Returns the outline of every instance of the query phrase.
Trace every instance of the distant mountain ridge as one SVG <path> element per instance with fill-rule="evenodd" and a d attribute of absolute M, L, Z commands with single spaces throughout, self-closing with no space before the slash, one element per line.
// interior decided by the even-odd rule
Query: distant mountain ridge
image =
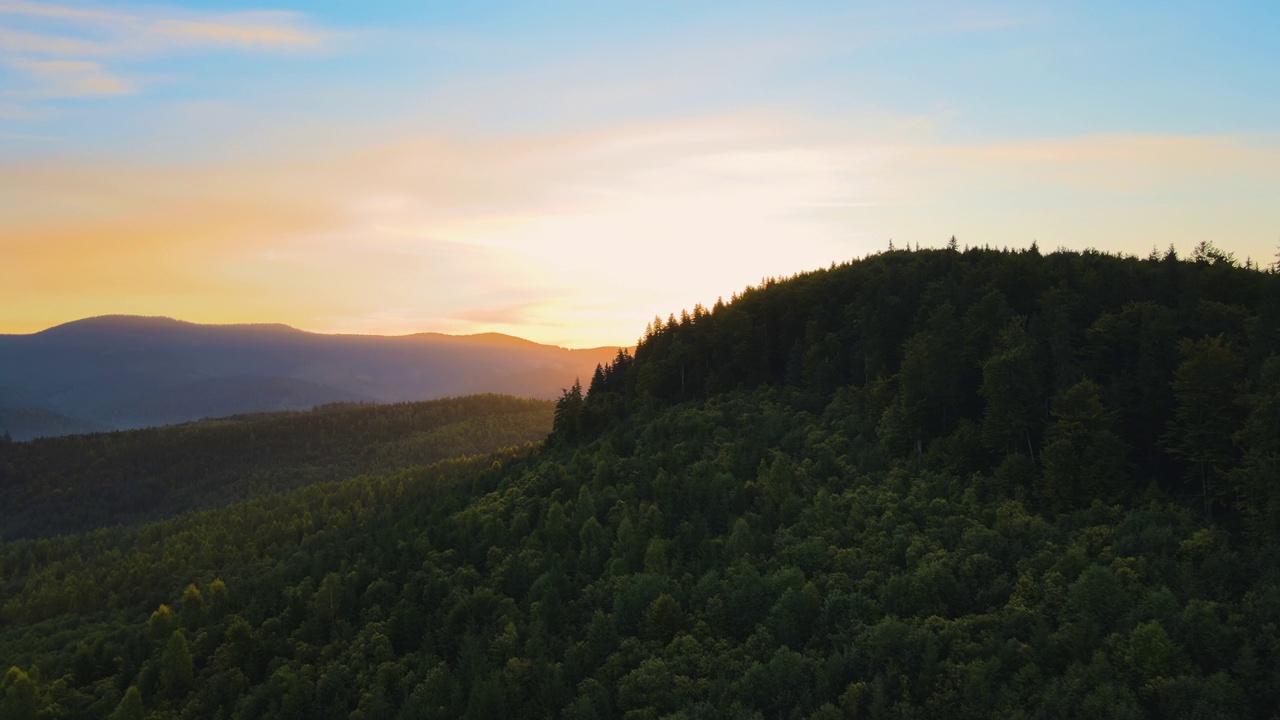
<path fill-rule="evenodd" d="M 577 378 L 588 379 L 597 365 L 613 359 L 618 348 L 566 349 L 496 333 L 456 336 L 432 333 L 391 336 L 312 333 L 281 324 L 206 325 L 162 317 L 108 315 L 73 321 L 27 335 L 0 334 L 0 433 L 7 432 L 15 439 L 89 431 L 144 427 L 247 412 L 305 409 L 330 402 L 403 402 L 487 392 L 552 399 Z"/>

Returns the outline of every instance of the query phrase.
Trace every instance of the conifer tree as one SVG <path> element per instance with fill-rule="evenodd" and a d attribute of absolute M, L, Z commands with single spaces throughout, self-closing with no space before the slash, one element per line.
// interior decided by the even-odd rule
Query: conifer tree
<path fill-rule="evenodd" d="M 1214 483 L 1219 470 L 1237 453 L 1232 439 L 1240 425 L 1240 407 L 1237 401 L 1243 364 L 1233 348 L 1219 336 L 1198 341 L 1184 340 L 1179 347 L 1184 360 L 1176 369 L 1172 385 L 1177 405 L 1163 440 L 1169 451 L 1189 464 L 1201 490 L 1203 507 L 1206 518 L 1212 518 L 1215 489 Z"/>
<path fill-rule="evenodd" d="M 171 700 L 179 700 L 185 696 L 191 688 L 194 678 L 192 655 L 184 631 L 179 628 L 170 635 L 160 662 L 159 673 L 160 691 Z"/>
<path fill-rule="evenodd" d="M 1103 404 L 1097 384 L 1087 378 L 1058 394 L 1052 405 L 1052 420 L 1046 432 L 1046 444 L 1040 455 L 1044 473 L 1038 492 L 1052 509 L 1061 511 L 1077 506 L 1087 506 L 1094 498 L 1111 503 L 1126 493 L 1127 449 L 1117 431 L 1115 416 Z"/>
<path fill-rule="evenodd" d="M 128 688 L 120 702 L 107 720 L 142 720 L 145 716 L 145 710 L 140 691 L 136 685 L 132 685 Z"/>

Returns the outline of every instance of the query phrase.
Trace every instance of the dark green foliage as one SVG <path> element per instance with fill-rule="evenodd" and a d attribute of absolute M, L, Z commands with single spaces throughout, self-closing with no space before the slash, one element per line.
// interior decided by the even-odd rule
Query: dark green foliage
<path fill-rule="evenodd" d="M 1270 538 L 1280 527 L 1280 355 L 1273 355 L 1264 364 L 1253 393 L 1243 403 L 1248 413 L 1242 428 L 1235 438 L 1243 453 L 1242 464 L 1231 471 L 1231 488 L 1243 510 L 1246 522 L 1255 537 Z"/>
<path fill-rule="evenodd" d="M 734 302 L 654 325 L 633 356 L 623 353 L 560 401 L 554 441 L 541 448 L 299 488 L 141 526 L 0 544 L 0 646 L 8 672 L 0 700 L 41 717 L 397 718 L 1269 717 L 1280 704 L 1280 556 L 1276 477 L 1280 337 L 1254 330 L 1278 276 L 1232 267 L 1228 258 L 1132 260 L 1096 254 L 961 252 L 895 253 L 748 291 Z M 1198 472 L 1210 469 L 1207 502 Z"/>
<path fill-rule="evenodd" d="M 997 484 L 1039 485 L 1036 494 L 1050 511 L 1131 497 L 1154 482 L 1178 497 L 1196 493 L 1207 516 L 1224 509 L 1233 525 L 1262 511 L 1271 485 L 1253 473 L 1233 477 L 1245 444 L 1266 446 L 1266 430 L 1244 432 L 1245 419 L 1267 396 L 1258 383 L 1263 363 L 1280 349 L 1280 276 L 1237 266 L 1229 253 L 1203 242 L 1184 263 L 1172 253 L 1143 259 L 1086 253 L 997 252 L 983 249 L 888 253 L 748 289 L 732 303 L 653 323 L 634 351 L 601 368 L 585 397 L 566 395 L 573 422 L 558 423 L 552 437 L 574 441 L 592 437 L 624 418 L 728 389 L 766 385 L 787 390 L 786 401 L 815 413 L 838 403 L 852 414 L 847 428 L 893 457 L 930 454 L 951 471 L 966 472 L 1004 465 Z M 1265 451 L 1249 456 L 1254 467 L 1267 468 Z M 984 448 L 972 448 L 976 428 Z"/>
<path fill-rule="evenodd" d="M 27 674 L 18 667 L 10 667 L 4 678 L 0 682 L 0 717 L 11 718 L 24 718 L 35 717 L 38 708 L 37 699 L 37 690 L 35 684 Z"/>
<path fill-rule="evenodd" d="M 334 404 L 308 411 L 248 415 L 152 429 L 42 439 L 0 445 L 0 525 L 0 538 L 28 537 L 87 531 L 105 525 L 148 521 L 313 483 L 343 479 L 362 474 L 383 473 L 542 439 L 551 428 L 552 406 L 550 402 L 491 395 L 386 405 Z"/>
<path fill-rule="evenodd" d="M 1172 383 L 1176 404 L 1174 415 L 1164 441 L 1170 452 L 1189 464 L 1191 472 L 1200 482 L 1206 515 L 1211 518 L 1216 475 L 1236 458 L 1236 449 L 1233 439 L 1241 423 L 1242 408 L 1238 400 L 1244 365 L 1233 349 L 1219 337 L 1196 341 L 1184 339 L 1179 347 L 1185 360 L 1176 369 Z"/>
<path fill-rule="evenodd" d="M 145 716 L 145 709 L 141 694 L 136 686 L 130 686 L 119 704 L 107 720 L 142 720 Z"/>
<path fill-rule="evenodd" d="M 1074 504 L 1098 499 L 1108 503 L 1115 502 L 1130 495 L 1128 458 L 1128 449 L 1120 436 L 1114 414 L 1105 407 L 1096 382 L 1086 379 L 1059 393 L 1052 403 L 1051 418 L 1041 456 L 1043 473 L 1038 495 L 1050 510 L 1059 511 L 1071 509 Z"/>

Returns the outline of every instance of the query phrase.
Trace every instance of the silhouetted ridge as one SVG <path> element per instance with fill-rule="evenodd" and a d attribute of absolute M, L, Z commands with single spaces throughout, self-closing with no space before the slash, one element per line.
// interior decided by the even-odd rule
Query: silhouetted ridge
<path fill-rule="evenodd" d="M 163 316 L 104 315 L 66 322 L 46 329 L 33 334 L 33 336 L 53 337 L 71 335 L 95 335 L 105 333 L 135 332 L 142 331 L 230 331 L 276 333 L 305 333 L 303 331 L 282 323 L 245 323 L 211 324 L 195 323 Z"/>

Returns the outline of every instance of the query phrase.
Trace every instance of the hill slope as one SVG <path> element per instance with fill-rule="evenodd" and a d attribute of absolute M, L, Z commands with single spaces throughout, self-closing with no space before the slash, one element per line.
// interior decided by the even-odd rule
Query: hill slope
<path fill-rule="evenodd" d="M 383 474 L 459 456 L 485 453 L 542 440 L 552 428 L 552 405 L 549 401 L 488 395 L 384 405 L 326 405 L 310 411 L 255 414 L 157 428 L 0 443 L 0 538 L 43 536 L 87 531 L 105 525 L 148 521 L 221 506 L 268 493 L 366 474 Z"/>
<path fill-rule="evenodd" d="M 161 318 L 106 316 L 73 322 L 30 335 L 0 335 L 0 411 L 1 431 L 19 439 L 86 428 L 128 429 L 248 412 L 304 409 L 331 402 L 402 402 L 487 392 L 552 399 L 577 376 L 588 377 L 597 364 L 613 359 L 618 349 L 567 350 L 494 334 L 463 336 L 424 334 L 395 337 L 313 334 L 280 325 L 202 325 Z"/>
<path fill-rule="evenodd" d="M 674 717 L 858 718 L 901 717 L 1269 717 L 1280 703 L 1280 523 L 1275 522 L 1280 403 L 1275 316 L 1280 276 L 1239 268 L 1221 258 L 1135 260 L 1098 254 L 895 252 L 750 290 L 732 303 L 662 324 L 581 391 L 560 398 L 552 443 L 527 455 L 439 465 L 389 478 L 325 484 L 152 525 L 0 546 L 4 577 L 0 645 L 12 664 L 0 702 L 47 716 L 94 717 L 114 711 L 169 717 Z"/>

